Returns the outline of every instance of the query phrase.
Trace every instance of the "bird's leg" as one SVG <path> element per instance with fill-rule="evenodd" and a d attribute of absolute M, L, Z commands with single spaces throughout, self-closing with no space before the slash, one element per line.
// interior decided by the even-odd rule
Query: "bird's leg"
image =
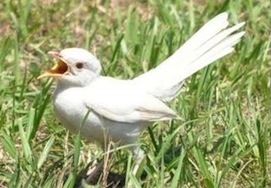
<path fill-rule="evenodd" d="M 96 163 L 95 165 L 93 161 L 89 162 L 85 168 L 79 173 L 78 178 L 78 185 L 74 187 L 82 187 L 82 180 L 86 183 L 92 185 L 96 185 L 101 179 L 103 183 L 104 181 L 105 183 L 105 179 L 108 175 L 108 173 L 106 173 L 106 169 L 108 166 L 108 162 L 111 157 L 110 149 L 107 149 L 111 147 L 109 145 L 108 147 L 105 143 L 104 146 L 104 151 L 106 151 L 105 154 L 102 159 L 97 161 L 97 165 Z"/>
<path fill-rule="evenodd" d="M 113 143 L 109 140 L 108 139 L 108 143 L 105 143 L 105 153 L 103 161 L 104 161 L 103 168 L 103 175 L 102 179 L 103 187 L 106 187 L 107 185 L 107 180 L 110 173 L 110 163 L 112 156 Z"/>
<path fill-rule="evenodd" d="M 112 148 L 112 144 L 108 143 L 110 144 L 106 144 L 106 146 L 104 146 L 105 154 L 102 160 L 97 163 L 94 168 L 89 169 L 85 179 L 87 183 L 92 185 L 97 184 L 99 180 L 102 180 L 103 184 L 107 182 L 107 180 L 106 182 L 109 172 L 110 164 L 109 164 L 112 154 L 111 150 L 110 149 Z M 89 164 L 88 167 L 90 166 Z M 102 178 L 101 176 L 102 174 Z"/>
<path fill-rule="evenodd" d="M 101 161 L 97 163 L 99 164 L 94 165 L 96 166 L 90 169 L 89 168 L 85 178 L 86 183 L 93 185 L 97 184 L 100 179 L 102 172 L 103 172 L 104 160 Z"/>
<path fill-rule="evenodd" d="M 133 150 L 134 158 L 136 162 L 135 161 L 135 165 L 133 169 L 133 172 L 132 172 L 135 177 L 136 175 L 136 177 L 142 173 L 143 168 L 139 168 L 142 167 L 145 161 L 144 159 L 145 159 L 144 151 L 138 146 L 139 147 L 137 147 Z"/>
<path fill-rule="evenodd" d="M 87 184 L 95 185 L 99 182 L 101 182 L 101 186 L 104 187 L 123 187 L 125 183 L 125 176 L 124 176 L 121 174 L 115 173 L 110 171 L 111 161 L 112 156 L 113 152 L 113 147 L 112 143 L 110 143 L 106 146 L 104 146 L 105 154 L 103 160 L 98 163 L 95 167 L 88 171 L 88 172 L 84 179 Z"/>
<path fill-rule="evenodd" d="M 140 177 L 143 171 L 144 164 L 146 160 L 145 159 L 144 151 L 138 146 L 133 150 L 133 157 L 135 161 L 135 164 L 132 170 L 132 174 L 131 175 L 138 179 L 142 178 Z M 130 179 L 129 177 L 129 179 L 127 183 L 127 187 L 135 187 L 133 182 L 131 177 Z"/>
<path fill-rule="evenodd" d="M 88 184 L 95 185 L 99 182 L 101 174 L 102 174 L 103 166 L 103 160 L 101 161 L 97 161 L 99 162 L 95 165 L 93 165 L 93 161 L 89 162 L 85 168 L 78 174 L 75 186 L 75 188 L 80 188 L 85 187 L 84 184 Z"/>

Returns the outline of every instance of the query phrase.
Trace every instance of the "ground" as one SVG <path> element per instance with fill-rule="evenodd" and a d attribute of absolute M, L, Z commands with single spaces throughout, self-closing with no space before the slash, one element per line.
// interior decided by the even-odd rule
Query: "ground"
<path fill-rule="evenodd" d="M 237 45 L 235 53 L 202 70 L 187 80 L 182 92 L 170 105 L 182 119 L 169 122 L 156 123 L 143 133 L 139 143 L 146 154 L 146 163 L 141 166 L 142 174 L 135 178 L 131 172 L 134 162 L 131 153 L 125 150 L 115 152 L 111 161 L 112 171 L 124 174 L 132 187 L 271 187 L 271 115 L 270 111 L 271 101 L 271 82 L 270 78 L 271 66 L 270 44 L 271 22 L 271 2 L 267 0 L 252 1 L 230 0 L 211 1 L 205 0 L 184 1 L 172 0 L 143 0 L 139 1 L 97 0 L 90 1 L 48 0 L 6 0 L 0 6 L 0 122 L 0 187 L 73 187 L 79 172 L 90 162 L 103 158 L 104 152 L 97 145 L 88 143 L 64 129 L 55 117 L 52 107 L 51 96 L 54 86 L 51 80 L 37 80 L 38 75 L 53 64 L 52 59 L 46 54 L 50 50 L 57 50 L 69 47 L 83 47 L 95 54 L 101 60 L 103 67 L 103 74 L 125 79 L 133 77 L 154 67 L 171 54 L 201 26 L 218 13 L 225 11 L 229 12 L 231 23 L 246 21 L 246 34 L 241 43 Z M 104 185 L 103 179 L 99 185 Z"/>

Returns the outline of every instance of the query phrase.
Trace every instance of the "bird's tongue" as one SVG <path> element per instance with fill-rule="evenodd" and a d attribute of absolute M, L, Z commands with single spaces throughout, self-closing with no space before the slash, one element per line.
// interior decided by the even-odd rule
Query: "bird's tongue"
<path fill-rule="evenodd" d="M 59 60 L 51 69 L 47 71 L 43 74 L 38 77 L 38 79 L 40 79 L 46 77 L 59 77 L 66 73 L 68 71 L 68 67 L 66 63 L 61 60 Z"/>
<path fill-rule="evenodd" d="M 47 71 L 48 72 L 54 74 L 63 74 L 68 70 L 68 66 L 61 60 L 59 60 L 57 64 L 52 67 L 53 68 Z"/>

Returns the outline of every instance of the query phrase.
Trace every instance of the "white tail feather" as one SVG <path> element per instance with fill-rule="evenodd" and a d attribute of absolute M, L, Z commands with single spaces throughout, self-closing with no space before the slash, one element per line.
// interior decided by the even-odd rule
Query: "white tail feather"
<path fill-rule="evenodd" d="M 227 29 L 228 25 L 228 13 L 222 13 L 211 20 L 207 23 L 197 32 L 181 47 L 170 57 L 157 67 L 144 74 L 141 75 L 133 80 L 138 86 L 146 91 L 150 94 L 164 101 L 168 101 L 175 97 L 182 86 L 182 83 L 185 79 L 201 69 L 215 61 L 230 53 L 234 50 L 233 46 L 238 43 L 245 32 L 234 33 L 245 24 L 241 23 Z"/>
<path fill-rule="evenodd" d="M 218 33 L 223 29 L 225 29 L 228 25 L 229 24 L 227 20 L 228 18 L 228 14 L 226 13 L 222 13 L 217 16 L 209 21 L 186 42 L 180 49 L 176 51 L 176 53 L 190 51 L 200 46 L 208 40 L 214 36 Z"/>

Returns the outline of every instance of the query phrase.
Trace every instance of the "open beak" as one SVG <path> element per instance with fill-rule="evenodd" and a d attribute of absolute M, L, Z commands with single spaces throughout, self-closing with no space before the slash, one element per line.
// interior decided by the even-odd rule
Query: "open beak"
<path fill-rule="evenodd" d="M 58 78 L 62 76 L 66 73 L 67 73 L 69 68 L 67 64 L 64 59 L 60 56 L 59 52 L 55 51 L 49 51 L 48 54 L 57 59 L 57 63 L 49 70 L 48 70 L 37 78 L 40 79 L 45 77 L 49 77 Z"/>

